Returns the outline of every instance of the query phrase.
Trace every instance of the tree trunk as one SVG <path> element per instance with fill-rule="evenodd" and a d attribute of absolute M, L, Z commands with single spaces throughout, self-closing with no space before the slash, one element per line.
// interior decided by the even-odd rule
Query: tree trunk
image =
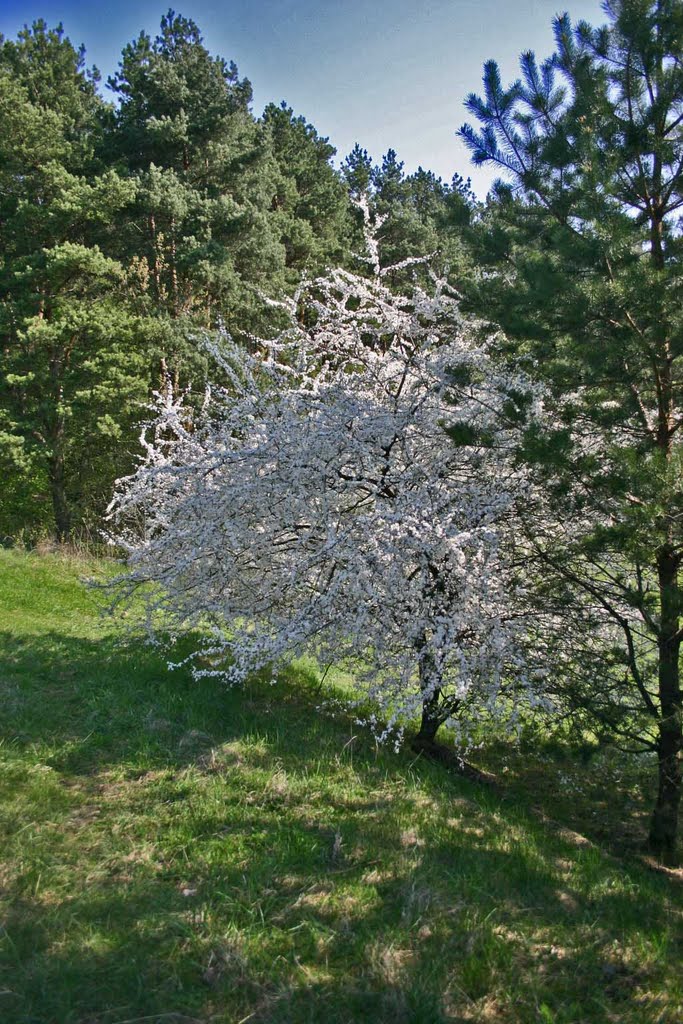
<path fill-rule="evenodd" d="M 658 680 L 659 684 L 660 719 L 658 743 L 658 793 L 649 833 L 649 846 L 655 853 L 668 861 L 674 861 L 676 857 L 678 819 L 681 790 L 681 768 L 680 759 L 683 742 L 679 656 L 680 652 L 679 617 L 678 557 L 668 544 L 658 552 L 658 571 L 661 607 L 661 624 L 658 644 L 659 652 Z"/>
<path fill-rule="evenodd" d="M 657 568 L 660 603 L 660 619 L 658 639 L 658 688 L 660 719 L 657 744 L 658 764 L 658 792 L 650 826 L 648 845 L 654 853 L 668 863 L 676 863 L 679 807 L 681 792 L 681 767 L 680 760 L 682 744 L 681 697 L 679 658 L 680 654 L 680 593 L 678 576 L 680 557 L 675 551 L 673 527 L 670 520 L 665 542 L 657 553 Z M 666 323 L 664 317 L 659 324 L 664 333 L 659 370 L 657 444 L 670 469 L 672 463 L 675 416 L 674 402 L 675 387 L 672 375 L 673 356 Z M 662 272 L 665 267 L 665 253 L 663 243 L 663 205 L 661 197 L 661 166 L 657 157 L 654 169 L 655 198 L 651 223 L 651 257 L 656 268 Z"/>
<path fill-rule="evenodd" d="M 436 742 L 436 735 L 446 716 L 444 706 L 441 700 L 442 691 L 439 682 L 438 671 L 433 658 L 428 652 L 426 640 L 419 647 L 419 668 L 420 684 L 423 696 L 420 729 L 413 739 L 411 745 L 416 752 L 472 781 L 492 787 L 496 787 L 496 780 L 492 775 L 467 763 L 455 749 L 447 745 Z M 457 705 L 450 704 L 451 714 Z"/>
<path fill-rule="evenodd" d="M 419 646 L 419 671 L 420 687 L 423 695 L 421 720 L 419 732 L 415 738 L 416 743 L 423 743 L 430 744 L 434 743 L 436 734 L 443 720 L 440 716 L 439 707 L 441 692 L 440 686 L 436 684 L 436 667 L 432 656 L 427 649 L 427 642 L 425 641 Z"/>
<path fill-rule="evenodd" d="M 50 358 L 51 398 L 52 407 L 47 434 L 50 445 L 50 452 L 48 460 L 48 473 L 50 484 L 55 524 L 56 539 L 61 543 L 67 540 L 71 532 L 71 516 L 66 494 L 65 477 L 65 446 L 66 424 L 64 409 L 64 398 L 63 375 L 69 360 L 73 343 L 73 338 L 69 345 L 55 350 Z"/>
<path fill-rule="evenodd" d="M 179 287 L 178 282 L 176 247 L 176 227 L 174 218 L 171 218 L 170 231 L 170 262 L 171 282 L 172 316 L 177 319 L 180 314 Z"/>
<path fill-rule="evenodd" d="M 67 540 L 71 531 L 71 517 L 65 490 L 65 483 L 64 460 L 61 452 L 57 451 L 51 456 L 49 464 L 49 475 L 57 539 L 61 543 Z"/>
<path fill-rule="evenodd" d="M 159 259 L 156 224 L 154 215 L 150 215 L 148 220 L 150 236 L 152 248 L 151 269 L 155 292 L 155 298 L 158 302 L 161 297 L 161 277 L 159 263 Z"/>
<path fill-rule="evenodd" d="M 416 737 L 416 741 L 420 742 L 433 743 L 437 732 L 442 722 L 438 714 L 438 706 L 440 691 L 436 690 L 432 696 L 427 698 L 423 699 L 420 727 L 419 731 Z"/>

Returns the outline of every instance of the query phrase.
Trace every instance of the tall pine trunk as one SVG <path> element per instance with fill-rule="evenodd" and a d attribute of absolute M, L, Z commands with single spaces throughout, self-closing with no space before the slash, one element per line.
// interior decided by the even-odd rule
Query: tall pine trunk
<path fill-rule="evenodd" d="M 151 243 L 151 249 L 150 262 L 156 302 L 160 302 L 162 291 L 161 276 L 156 225 L 155 217 L 152 213 L 148 219 L 149 232 Z"/>
<path fill-rule="evenodd" d="M 69 360 L 71 345 L 63 349 L 59 348 L 53 353 L 50 361 L 51 395 L 53 406 L 49 420 L 47 434 L 50 444 L 50 453 L 48 459 L 48 470 L 54 517 L 56 538 L 61 543 L 67 540 L 71 532 L 71 513 L 66 492 L 65 447 L 66 423 L 63 408 L 64 399 L 63 382 L 64 369 Z"/>
<path fill-rule="evenodd" d="M 658 681 L 660 712 L 659 733 L 657 744 L 658 760 L 658 794 L 650 826 L 649 845 L 653 852 L 668 860 L 673 860 L 676 855 L 679 810 L 681 791 L 681 769 L 680 758 L 683 745 L 682 713 L 679 658 L 680 654 L 679 615 L 678 557 L 668 544 L 658 552 L 657 564 L 661 607 L 661 620 L 658 644 Z"/>
<path fill-rule="evenodd" d="M 658 793 L 651 821 L 648 843 L 653 852 L 672 863 L 675 859 L 678 836 L 678 823 L 681 792 L 681 763 L 682 735 L 680 669 L 680 601 L 679 575 L 680 555 L 675 551 L 673 529 L 669 523 L 665 542 L 657 552 L 656 560 L 660 605 L 660 620 L 657 644 L 658 652 L 659 733 L 657 741 L 658 769 Z M 673 358 L 669 339 L 665 333 L 661 354 L 658 378 L 658 406 L 657 445 L 669 468 L 672 462 L 675 415 L 675 396 L 672 369 Z M 651 220 L 651 260 L 656 269 L 662 273 L 665 268 L 664 231 L 661 193 L 662 167 L 658 154 L 653 167 L 655 194 Z M 664 327 L 666 322 L 663 317 L 660 326 Z"/>
<path fill-rule="evenodd" d="M 50 458 L 48 468 L 56 533 L 57 540 L 62 543 L 67 540 L 71 532 L 71 516 L 65 488 L 65 469 L 63 456 L 61 451 L 56 451 Z"/>

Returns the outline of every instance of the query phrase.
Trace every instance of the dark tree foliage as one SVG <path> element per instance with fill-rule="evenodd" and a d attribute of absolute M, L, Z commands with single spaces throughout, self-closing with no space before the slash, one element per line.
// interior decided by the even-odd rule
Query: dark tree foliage
<path fill-rule="evenodd" d="M 220 57 L 212 57 L 204 46 L 196 23 L 170 10 L 162 19 L 159 35 L 153 40 L 144 32 L 124 48 L 118 72 L 108 82 L 120 101 L 117 117 L 118 141 L 121 152 L 129 166 L 143 171 L 151 165 L 185 171 L 206 160 L 206 150 L 231 131 L 234 116 L 240 114 L 248 121 L 252 90 L 248 79 L 239 80 L 237 67 Z"/>
<path fill-rule="evenodd" d="M 264 110 L 262 122 L 267 131 L 280 176 L 273 202 L 278 221 L 281 239 L 285 247 L 287 268 L 296 272 L 318 273 L 328 266 L 344 263 L 353 227 L 348 202 L 348 191 L 343 176 L 331 166 L 336 150 L 325 137 L 320 136 L 313 125 L 282 102 L 279 106 L 271 103 Z"/>
<path fill-rule="evenodd" d="M 129 464 L 130 436 L 146 391 L 141 379 L 145 329 L 125 303 L 123 266 L 106 254 L 121 212 L 134 196 L 134 185 L 99 164 L 94 155 L 103 105 L 96 92 L 94 76 L 85 71 L 82 51 L 75 50 L 60 28 L 51 31 L 40 21 L 13 42 L 5 41 L 0 48 L 0 335 L 2 370 L 0 374 L 0 452 L 5 478 L 0 505 L 3 533 L 22 527 L 53 523 L 57 536 L 65 539 L 77 518 L 86 519 L 95 505 L 100 509 L 114 471 Z"/>
<path fill-rule="evenodd" d="M 372 159 L 366 150 L 356 143 L 353 149 L 342 162 L 342 172 L 349 188 L 349 192 L 352 197 L 357 198 L 370 191 L 370 187 L 373 176 L 373 170 Z"/>
<path fill-rule="evenodd" d="M 196 24 L 170 11 L 162 20 L 160 34 L 153 41 L 144 33 L 124 49 L 119 71 L 109 82 L 121 101 L 105 139 L 107 155 L 138 183 L 136 200 L 122 226 L 122 257 L 127 261 L 150 310 L 173 321 L 169 329 L 177 339 L 191 322 L 211 329 L 220 321 L 253 326 L 257 306 L 253 288 L 275 291 L 284 283 L 285 252 L 271 206 L 281 178 L 265 132 L 250 113 L 251 87 L 246 79 L 240 80 L 235 65 L 207 52 Z"/>

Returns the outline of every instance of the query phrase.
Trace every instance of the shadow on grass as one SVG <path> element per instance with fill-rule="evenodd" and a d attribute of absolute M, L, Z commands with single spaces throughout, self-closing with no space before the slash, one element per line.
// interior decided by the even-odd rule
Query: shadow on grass
<path fill-rule="evenodd" d="M 680 938 L 670 885 L 629 863 L 617 867 L 595 850 L 578 849 L 515 805 L 410 757 L 381 752 L 343 716 L 321 716 L 303 679 L 230 691 L 213 680 L 195 684 L 184 672 L 169 673 L 159 653 L 130 641 L 73 639 L 54 633 L 22 642 L 2 636 L 5 717 L 0 727 L 11 757 L 52 767 L 68 796 L 62 804 L 54 790 L 34 837 L 12 848 L 21 861 L 3 885 L 4 978 L 0 1017 L 9 1024 L 108 1024 L 133 1020 L 281 1024 L 364 1021 L 421 1024 L 478 1020 L 551 1022 L 677 1020 L 677 1013 L 667 979 L 673 972 Z"/>

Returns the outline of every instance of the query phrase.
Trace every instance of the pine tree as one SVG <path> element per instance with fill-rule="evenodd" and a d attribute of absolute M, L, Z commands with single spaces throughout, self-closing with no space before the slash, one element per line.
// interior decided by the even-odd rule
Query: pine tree
<path fill-rule="evenodd" d="M 342 172 L 348 186 L 351 196 L 356 199 L 369 191 L 372 178 L 372 159 L 366 150 L 356 143 L 352 151 L 347 155 L 342 164 Z"/>
<path fill-rule="evenodd" d="M 161 20 L 160 32 L 154 40 L 144 32 L 124 48 L 119 70 L 109 81 L 110 87 L 120 99 L 117 121 L 120 150 L 129 166 L 142 171 L 152 165 L 186 172 L 207 162 L 210 147 L 231 132 L 236 114 L 248 121 L 252 90 L 248 79 L 239 79 L 236 66 L 219 57 L 212 57 L 203 45 L 201 34 L 195 23 L 170 10 Z"/>
<path fill-rule="evenodd" d="M 279 106 L 271 103 L 264 110 L 262 121 L 269 134 L 273 153 L 281 175 L 281 182 L 273 201 L 280 223 L 281 238 L 285 247 L 288 268 L 313 274 L 341 261 L 348 245 L 352 227 L 348 204 L 347 191 L 342 177 L 331 164 L 336 151 L 327 138 L 320 136 L 314 127 L 284 103 Z"/>
<path fill-rule="evenodd" d="M 193 323 L 212 328 L 220 322 L 250 328 L 260 313 L 253 289 L 275 292 L 284 285 L 285 254 L 272 208 L 280 177 L 267 134 L 250 113 L 251 87 L 247 79 L 240 79 L 235 65 L 208 53 L 196 24 L 170 11 L 162 20 L 159 35 L 153 40 L 144 32 L 124 49 L 120 66 L 109 84 L 121 101 L 106 141 L 109 158 L 117 158 L 139 184 L 137 201 L 122 232 L 121 255 L 145 287 L 149 308 L 170 320 L 169 333 L 180 339 Z"/>
<path fill-rule="evenodd" d="M 544 482 L 554 526 L 530 537 L 543 571 L 547 601 L 570 618 L 584 617 L 586 628 L 562 668 L 562 626 L 553 637 L 556 676 L 566 675 L 564 698 L 588 711 L 608 732 L 620 731 L 632 747 L 656 750 L 659 768 L 658 794 L 650 830 L 650 846 L 659 853 L 674 858 L 681 787 L 682 716 L 680 674 L 682 595 L 679 575 L 683 554 L 681 464 L 681 430 L 683 426 L 680 209 L 683 205 L 683 4 L 678 0 L 613 0 L 605 5 L 609 24 L 597 30 L 583 21 L 573 27 L 567 15 L 555 19 L 556 52 L 540 65 L 531 52 L 521 55 L 522 78 L 504 89 L 495 61 L 484 66 L 484 96 L 471 95 L 466 105 L 481 127 L 466 125 L 459 131 L 477 163 L 497 164 L 506 178 L 494 188 L 478 255 L 489 265 L 473 297 L 480 312 L 504 325 L 513 355 L 524 360 L 547 388 L 549 429 L 529 441 L 526 453 Z"/>
<path fill-rule="evenodd" d="M 52 30 L 39 21 L 13 41 L 4 41 L 0 50 L 0 338 L 3 371 L 0 375 L 0 456 L 10 472 L 0 507 L 3 532 L 14 532 L 19 525 L 52 524 L 59 539 L 65 539 L 96 493 L 101 507 L 112 477 L 127 461 L 120 449 L 122 435 L 139 413 L 146 390 L 140 379 L 140 358 L 136 350 L 145 334 L 125 305 L 123 268 L 104 253 L 120 212 L 134 197 L 134 185 L 99 167 L 94 153 L 103 105 L 96 92 L 96 76 L 85 71 L 83 50 L 76 50 L 60 29 Z"/>

